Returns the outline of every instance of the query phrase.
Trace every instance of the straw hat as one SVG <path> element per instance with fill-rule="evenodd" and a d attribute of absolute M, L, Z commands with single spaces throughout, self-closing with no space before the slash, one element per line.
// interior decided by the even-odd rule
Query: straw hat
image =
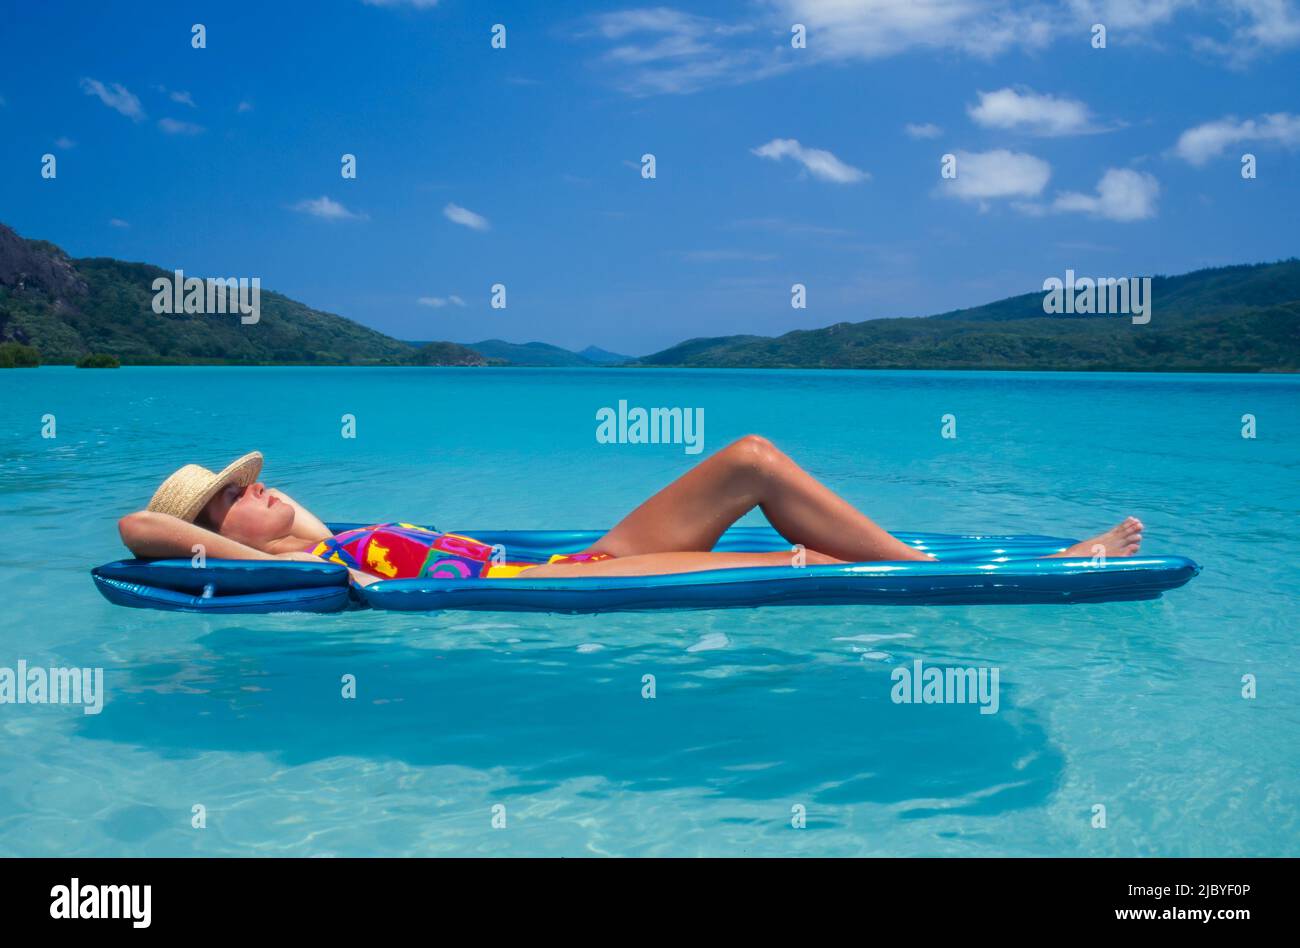
<path fill-rule="evenodd" d="M 228 484 L 234 483 L 244 488 L 256 481 L 263 463 L 263 455 L 256 450 L 239 458 L 217 473 L 195 464 L 187 464 L 176 471 L 161 484 L 148 504 L 148 510 L 172 515 L 191 523 L 215 495 Z"/>

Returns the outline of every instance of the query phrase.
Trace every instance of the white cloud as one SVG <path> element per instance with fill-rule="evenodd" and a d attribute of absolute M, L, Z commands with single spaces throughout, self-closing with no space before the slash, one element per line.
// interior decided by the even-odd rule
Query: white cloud
<path fill-rule="evenodd" d="M 1190 29 L 1214 29 L 1216 38 L 1192 36 L 1193 45 L 1241 62 L 1261 51 L 1300 45 L 1300 11 L 1295 0 L 1071 0 L 1059 4 L 1038 0 L 750 0 L 750 15 L 738 15 L 730 22 L 662 6 L 634 7 L 589 17 L 595 28 L 577 35 L 610 42 L 602 62 L 621 69 L 617 84 L 631 95 L 688 94 L 707 87 L 755 81 L 820 62 L 881 59 L 913 52 L 954 53 L 989 60 L 1008 53 L 1037 53 L 1057 41 L 1066 44 L 1087 43 L 1092 23 L 1106 24 L 1110 44 L 1166 42 L 1170 23 L 1186 11 Z M 808 49 L 791 50 L 789 27 L 797 22 L 807 27 Z"/>
<path fill-rule="evenodd" d="M 1257 119 L 1238 120 L 1234 115 L 1194 127 L 1183 132 L 1174 148 L 1175 155 L 1194 165 L 1200 166 L 1223 153 L 1227 148 L 1241 143 L 1260 142 L 1278 143 L 1288 148 L 1300 147 L 1300 115 L 1285 113 L 1274 113 L 1261 116 Z"/>
<path fill-rule="evenodd" d="M 427 296 L 418 298 L 417 304 L 434 308 L 441 308 L 450 305 L 461 307 L 466 305 L 465 301 L 460 297 L 456 295 L 451 295 L 447 297 L 431 297 Z"/>
<path fill-rule="evenodd" d="M 75 147 L 76 142 L 66 136 L 60 136 L 54 143 L 56 147 L 66 150 Z"/>
<path fill-rule="evenodd" d="M 1051 175 L 1050 164 L 1036 156 L 1005 150 L 995 150 L 982 153 L 956 152 L 956 178 L 941 180 L 941 192 L 960 199 L 985 202 L 991 199 L 1035 197 L 1043 191 Z"/>
<path fill-rule="evenodd" d="M 155 84 L 153 87 L 156 91 L 167 96 L 170 100 L 177 103 L 186 105 L 192 108 L 197 108 L 196 104 L 193 100 L 189 92 L 180 90 L 173 90 L 162 84 Z"/>
<path fill-rule="evenodd" d="M 1107 170 L 1099 182 L 1095 194 L 1068 192 L 1061 193 L 1052 204 L 1052 209 L 1058 211 L 1076 211 L 1113 221 L 1132 221 L 1150 218 L 1156 215 L 1156 203 L 1160 188 L 1157 180 L 1150 174 L 1129 169 L 1112 169 Z"/>
<path fill-rule="evenodd" d="M 294 205 L 291 209 L 327 220 L 366 219 L 365 215 L 350 211 L 345 206 L 325 196 L 314 199 L 305 199 Z"/>
<path fill-rule="evenodd" d="M 855 183 L 870 178 L 869 173 L 846 164 L 828 151 L 804 147 L 796 139 L 775 139 L 750 151 L 757 156 L 777 161 L 788 157 L 801 164 L 808 173 L 818 179 L 842 184 Z"/>
<path fill-rule="evenodd" d="M 619 86 L 630 95 L 687 94 L 711 85 L 743 83 L 783 72 L 794 64 L 773 51 L 765 37 L 762 46 L 745 46 L 736 39 L 755 32 L 753 25 L 727 23 L 661 6 L 652 8 L 632 8 L 593 16 L 594 29 L 586 34 L 615 43 L 601 56 L 604 62 L 624 70 Z"/>
<path fill-rule="evenodd" d="M 173 119 L 169 117 L 165 117 L 159 120 L 158 125 L 161 130 L 170 135 L 198 135 L 205 131 L 203 126 L 193 123 Z"/>
<path fill-rule="evenodd" d="M 1035 4 L 1017 4 L 992 0 L 768 0 L 784 22 L 806 24 L 809 36 L 809 51 L 836 59 L 878 59 L 919 48 L 957 50 L 982 58 L 993 57 L 1013 47 L 1042 48 L 1059 29 L 1060 16 L 1046 17 L 1044 8 Z"/>
<path fill-rule="evenodd" d="M 1239 65 L 1263 50 L 1285 48 L 1300 43 L 1300 11 L 1292 0 L 1223 0 L 1217 3 L 1199 3 L 1195 0 L 1070 0 L 1070 7 L 1082 22 L 1103 22 L 1117 39 L 1133 34 L 1141 38 L 1145 32 L 1163 26 L 1184 10 L 1216 13 L 1223 28 L 1227 30 L 1225 40 L 1199 35 L 1192 38 L 1192 45 L 1196 48 L 1221 55 Z"/>
<path fill-rule="evenodd" d="M 985 127 L 1009 130 L 1023 130 L 1035 135 L 1052 136 L 1083 133 L 1090 130 L 1090 117 L 1088 107 L 1080 101 L 1037 93 L 1028 88 L 1016 89 L 1007 87 L 993 92 L 979 92 L 979 104 L 968 106 L 967 113 L 976 123 Z"/>
<path fill-rule="evenodd" d="M 1195 0 L 1070 0 L 1069 5 L 1081 19 L 1093 23 L 1103 23 L 1109 30 L 1130 30 L 1160 25 L 1169 21 L 1181 10 L 1195 6 Z"/>
<path fill-rule="evenodd" d="M 146 117 L 139 99 L 121 84 L 113 83 L 111 87 L 107 87 L 100 81 L 89 78 L 82 78 L 80 85 L 85 94 L 98 97 L 104 104 L 136 122 L 142 121 Z"/>
<path fill-rule="evenodd" d="M 932 123 L 909 123 L 904 126 L 905 133 L 910 137 L 916 139 L 931 139 L 939 137 L 942 133 L 942 129 L 938 126 Z"/>
<path fill-rule="evenodd" d="M 641 64 L 667 59 L 687 57 L 708 52 L 712 46 L 706 37 L 720 28 L 706 18 L 660 7 L 653 9 L 628 10 L 605 14 L 597 18 L 597 29 L 606 39 L 621 40 L 637 34 L 651 34 L 656 38 L 642 46 L 627 44 L 614 47 L 607 53 L 607 58 L 624 63 Z"/>
<path fill-rule="evenodd" d="M 1294 45 L 1300 41 L 1300 14 L 1295 5 L 1287 0 L 1234 0 L 1232 6 L 1237 14 L 1247 22 L 1238 28 L 1235 35 L 1268 47 L 1278 47 Z"/>
<path fill-rule="evenodd" d="M 662 6 L 630 8 L 597 15 L 590 20 L 596 28 L 585 35 L 614 42 L 601 59 L 625 70 L 618 84 L 632 95 L 687 94 L 709 86 L 731 85 L 768 78 L 816 61 L 883 58 L 918 49 L 961 52 L 987 59 L 1013 48 L 1035 50 L 1077 28 L 1073 14 L 1048 7 L 1037 0 L 756 0 L 758 15 L 731 23 Z M 792 23 L 807 27 L 808 49 L 792 50 L 789 40 Z"/>
<path fill-rule="evenodd" d="M 109 220 L 109 225 L 115 228 L 129 228 L 130 224 L 126 221 L 118 218 L 113 218 Z"/>
<path fill-rule="evenodd" d="M 704 18 L 660 6 L 656 8 L 643 8 L 629 9 L 603 14 L 596 19 L 596 25 L 601 34 L 608 38 L 619 39 L 638 32 L 684 33 L 705 25 L 709 22 Z"/>
<path fill-rule="evenodd" d="M 454 203 L 448 203 L 443 210 L 444 216 L 453 222 L 476 230 L 485 231 L 490 229 L 489 221 L 484 217 Z"/>

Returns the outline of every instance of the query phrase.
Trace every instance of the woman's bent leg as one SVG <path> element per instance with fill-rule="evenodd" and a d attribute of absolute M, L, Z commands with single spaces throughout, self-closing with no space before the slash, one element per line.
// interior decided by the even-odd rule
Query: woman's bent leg
<path fill-rule="evenodd" d="M 846 562 L 889 560 L 931 560 L 929 556 L 898 540 L 816 480 L 765 438 L 749 435 L 717 452 L 639 506 L 589 549 L 621 557 L 668 552 L 709 551 L 728 527 L 754 507 L 760 507 L 773 527 L 790 542 Z"/>
<path fill-rule="evenodd" d="M 534 579 L 557 578 L 588 578 L 606 576 L 627 576 L 660 575 L 732 568 L 793 565 L 791 552 L 667 552 L 627 556 L 587 563 L 564 563 L 530 568 L 511 578 Z M 834 565 L 843 561 L 812 551 L 806 551 L 804 565 Z"/>

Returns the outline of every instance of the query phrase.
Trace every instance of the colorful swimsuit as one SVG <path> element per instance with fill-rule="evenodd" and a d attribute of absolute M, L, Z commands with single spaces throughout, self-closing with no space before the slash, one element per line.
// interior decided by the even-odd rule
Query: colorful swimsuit
<path fill-rule="evenodd" d="M 408 523 L 384 523 L 346 531 L 320 542 L 312 551 L 315 556 L 387 579 L 429 578 L 440 579 L 509 578 L 542 563 L 506 562 L 504 548 L 491 546 L 462 535 L 440 532 Z M 595 562 L 612 557 L 604 552 L 550 556 L 548 563 Z"/>

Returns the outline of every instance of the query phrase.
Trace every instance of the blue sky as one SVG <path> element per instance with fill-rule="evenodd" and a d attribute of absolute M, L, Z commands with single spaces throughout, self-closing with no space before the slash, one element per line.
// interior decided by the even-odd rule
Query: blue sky
<path fill-rule="evenodd" d="M 643 354 L 693 336 L 779 332 L 885 316 L 923 315 L 1038 289 L 1048 276 L 1164 273 L 1295 256 L 1300 173 L 1300 9 L 1283 0 L 1083 2 L 760 0 L 643 6 L 621 3 L 324 0 L 310 4 L 172 2 L 15 4 L 0 35 L 0 221 L 80 256 L 111 256 L 182 268 L 190 275 L 261 277 L 263 286 L 406 339 L 538 341 Z M 1243 180 L 1239 166 L 1243 152 L 1257 155 L 1258 178 Z M 790 285 L 808 286 L 807 310 L 790 308 Z M 940 157 L 957 155 L 957 179 L 940 180 Z M 507 309 L 489 307 L 490 286 L 507 285 Z M 339 176 L 343 153 L 357 156 L 356 180 Z M 791 48 L 791 24 L 807 27 L 807 48 Z M 641 178 L 640 156 L 655 154 L 657 178 Z M 1106 49 L 1092 48 L 1092 23 L 1107 25 Z M 57 178 L 40 177 L 43 154 L 57 156 Z M 193 23 L 207 27 L 207 48 L 191 48 Z M 506 25 L 506 48 L 491 48 L 493 24 Z"/>

